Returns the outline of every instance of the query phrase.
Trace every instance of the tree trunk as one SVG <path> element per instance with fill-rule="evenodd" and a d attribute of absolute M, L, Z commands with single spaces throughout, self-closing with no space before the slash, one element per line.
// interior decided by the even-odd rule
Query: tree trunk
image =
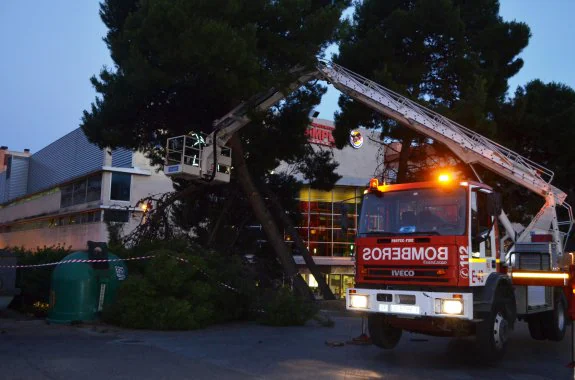
<path fill-rule="evenodd" d="M 315 263 L 307 248 L 284 209 L 276 195 L 266 185 L 262 185 L 266 194 L 270 198 L 272 205 L 287 231 L 292 237 L 297 248 L 300 252 L 308 268 L 318 284 L 318 286 L 322 295 L 325 300 L 335 300 L 335 297 L 325 280 L 325 278 L 320 271 L 319 267 Z"/>
<path fill-rule="evenodd" d="M 397 183 L 403 183 L 407 181 L 408 177 L 408 169 L 409 157 L 411 150 L 412 136 L 409 134 L 401 139 L 401 148 L 399 156 L 398 168 L 397 177 Z"/>
<path fill-rule="evenodd" d="M 266 206 L 250 175 L 243 154 L 243 150 L 241 142 L 238 136 L 235 133 L 230 140 L 235 169 L 238 175 L 238 182 L 247 196 L 254 213 L 266 234 L 268 241 L 276 253 L 281 263 L 285 273 L 289 278 L 293 280 L 293 285 L 297 293 L 303 297 L 314 301 L 314 297 L 305 281 L 299 274 L 294 260 L 292 255 L 285 243 L 273 218 Z"/>
<path fill-rule="evenodd" d="M 220 228 L 222 225 L 224 220 L 233 204 L 236 199 L 234 196 L 229 196 L 226 201 L 222 208 L 217 220 L 213 227 L 207 242 L 206 247 L 212 247 L 213 244 L 216 238 Z"/>

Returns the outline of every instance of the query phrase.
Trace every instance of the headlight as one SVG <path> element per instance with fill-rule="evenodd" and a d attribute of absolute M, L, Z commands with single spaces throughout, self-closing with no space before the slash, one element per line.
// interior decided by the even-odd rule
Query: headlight
<path fill-rule="evenodd" d="M 442 300 L 441 301 L 441 313 L 443 314 L 447 314 L 458 315 L 463 314 L 463 301 L 459 299 L 444 299 Z"/>
<path fill-rule="evenodd" d="M 367 308 L 368 304 L 368 296 L 362 295 L 350 295 L 350 306 L 354 308 Z"/>

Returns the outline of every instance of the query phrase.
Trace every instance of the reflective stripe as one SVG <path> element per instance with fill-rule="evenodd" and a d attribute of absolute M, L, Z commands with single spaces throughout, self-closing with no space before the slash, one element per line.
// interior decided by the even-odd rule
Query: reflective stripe
<path fill-rule="evenodd" d="M 526 272 L 513 272 L 511 277 L 522 278 L 534 278 L 555 279 L 569 279 L 569 274 L 567 273 L 548 273 Z"/>

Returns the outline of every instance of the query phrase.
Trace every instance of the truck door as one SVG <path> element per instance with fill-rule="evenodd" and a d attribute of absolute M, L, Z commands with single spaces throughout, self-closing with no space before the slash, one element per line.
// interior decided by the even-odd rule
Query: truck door
<path fill-rule="evenodd" d="M 496 246 L 495 219 L 488 211 L 487 199 L 488 195 L 484 189 L 474 188 L 470 193 L 470 238 L 469 272 L 470 286 L 479 286 L 484 285 L 490 273 L 497 270 L 496 261 Z"/>

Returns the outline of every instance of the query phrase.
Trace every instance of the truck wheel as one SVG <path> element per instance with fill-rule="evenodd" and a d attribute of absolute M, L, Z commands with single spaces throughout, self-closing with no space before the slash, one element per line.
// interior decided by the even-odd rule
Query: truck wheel
<path fill-rule="evenodd" d="M 388 324 L 385 316 L 380 314 L 370 314 L 368 317 L 368 328 L 370 336 L 374 345 L 384 349 L 393 349 L 399 342 L 402 335 L 402 330 L 394 327 Z"/>
<path fill-rule="evenodd" d="M 540 314 L 535 314 L 527 317 L 527 321 L 530 334 L 533 339 L 538 340 L 546 340 L 545 330 L 544 332 L 543 322 Z"/>
<path fill-rule="evenodd" d="M 546 338 L 553 341 L 561 341 L 565 335 L 567 319 L 566 316 L 567 303 L 564 294 L 561 292 L 556 292 L 554 299 L 554 310 L 546 312 L 541 316 L 542 318 L 544 333 Z"/>
<path fill-rule="evenodd" d="M 488 360 L 495 360 L 502 357 L 506 349 L 511 328 L 513 321 L 509 321 L 508 310 L 510 310 L 505 301 L 496 301 L 492 307 L 491 312 L 486 316 L 484 320 L 477 325 L 476 334 L 476 341 L 480 354 Z"/>

